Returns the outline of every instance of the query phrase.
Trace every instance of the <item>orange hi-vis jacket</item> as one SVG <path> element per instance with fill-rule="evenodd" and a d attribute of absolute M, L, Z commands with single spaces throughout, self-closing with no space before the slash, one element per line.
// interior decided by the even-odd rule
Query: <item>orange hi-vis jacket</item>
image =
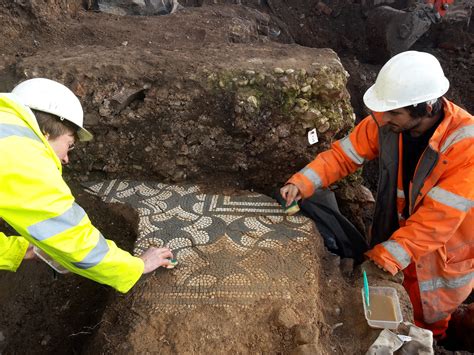
<path fill-rule="evenodd" d="M 380 173 L 371 244 L 373 248 L 365 254 L 393 274 L 415 263 L 423 311 L 424 322 L 430 324 L 446 318 L 466 299 L 473 290 L 474 280 L 474 116 L 444 98 L 444 118 L 432 136 L 417 165 L 409 191 L 409 196 L 404 195 L 402 179 L 402 135 L 392 132 L 382 121 L 382 113 L 375 113 L 361 121 L 348 136 L 334 143 L 331 149 L 318 155 L 311 163 L 290 178 L 288 182 L 297 186 L 303 198 L 312 195 L 315 189 L 327 186 L 353 172 L 365 162 L 379 157 Z M 402 213 L 405 203 L 409 203 L 409 217 L 404 221 Z"/>

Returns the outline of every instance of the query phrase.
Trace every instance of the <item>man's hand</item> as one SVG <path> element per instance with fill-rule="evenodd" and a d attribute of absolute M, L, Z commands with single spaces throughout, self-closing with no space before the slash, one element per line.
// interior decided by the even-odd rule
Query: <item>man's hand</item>
<path fill-rule="evenodd" d="M 170 259 L 172 259 L 173 255 L 170 249 L 166 247 L 164 248 L 151 247 L 145 251 L 139 258 L 142 259 L 145 265 L 144 269 L 143 274 L 146 274 L 151 272 L 162 266 L 166 266 L 170 264 Z"/>
<path fill-rule="evenodd" d="M 361 265 L 361 272 L 365 270 L 370 283 L 371 280 L 375 281 L 378 280 L 385 280 L 401 284 L 403 281 L 403 273 L 399 271 L 396 275 L 392 275 L 381 266 L 377 264 L 371 260 L 365 260 Z"/>
<path fill-rule="evenodd" d="M 37 257 L 33 250 L 34 246 L 30 244 L 28 247 L 23 259 L 24 260 L 32 260 L 37 258 Z"/>
<path fill-rule="evenodd" d="M 300 192 L 298 188 L 293 184 L 287 184 L 280 189 L 280 193 L 283 198 L 286 202 L 286 206 L 290 206 L 293 201 L 299 201 L 302 197 Z"/>

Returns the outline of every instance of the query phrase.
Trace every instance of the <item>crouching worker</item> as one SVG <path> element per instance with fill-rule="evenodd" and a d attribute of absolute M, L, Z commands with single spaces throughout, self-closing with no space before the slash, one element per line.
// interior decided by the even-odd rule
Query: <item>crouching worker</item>
<path fill-rule="evenodd" d="M 334 143 L 331 149 L 320 154 L 302 170 L 291 177 L 281 192 L 287 203 L 312 196 L 317 189 L 325 187 L 353 172 L 365 162 L 378 157 L 381 165 L 377 197 L 369 250 L 364 255 L 393 276 L 403 270 L 404 278 L 403 284 L 409 295 L 414 309 L 414 317 L 417 325 L 431 330 L 438 339 L 444 338 L 451 314 L 473 291 L 474 279 L 474 123 L 473 116 L 442 96 L 448 91 L 449 84 L 437 59 L 428 53 L 409 51 L 397 55 L 389 60 L 380 71 L 375 83 L 364 95 L 364 103 L 373 112 L 356 126 L 348 136 Z"/>
<path fill-rule="evenodd" d="M 0 269 L 15 271 L 23 260 L 32 257 L 31 247 L 35 245 L 44 251 L 68 270 L 103 284 L 109 285 L 121 292 L 127 292 L 144 273 L 148 273 L 161 266 L 167 266 L 173 255 L 168 248 L 150 248 L 141 257 L 135 257 L 117 247 L 114 242 L 106 239 L 91 223 L 86 213 L 75 201 L 70 190 L 61 176 L 63 164 L 68 164 L 68 153 L 74 146 L 76 140 L 87 141 L 93 137 L 83 126 L 83 112 L 80 102 L 70 89 L 59 83 L 48 79 L 37 78 L 22 82 L 9 93 L 0 95 L 0 217 L 18 232 L 19 236 L 6 236 L 0 232 Z"/>

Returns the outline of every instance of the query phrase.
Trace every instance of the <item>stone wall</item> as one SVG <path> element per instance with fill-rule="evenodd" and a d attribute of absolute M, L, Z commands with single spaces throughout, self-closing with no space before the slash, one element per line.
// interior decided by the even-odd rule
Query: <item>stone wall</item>
<path fill-rule="evenodd" d="M 124 46 L 113 49 L 76 47 L 65 56 L 58 53 L 42 54 L 41 61 L 36 57 L 25 58 L 17 67 L 18 73 L 31 77 L 43 76 L 59 80 L 72 88 L 85 105 L 86 125 L 95 135 L 95 140 L 75 150 L 70 166 L 72 174 L 85 181 L 90 174 L 104 178 L 125 177 L 143 178 L 171 182 L 212 180 L 233 186 L 266 190 L 271 186 L 283 183 L 291 174 L 304 166 L 317 152 L 327 148 L 335 138 L 341 136 L 352 126 L 354 118 L 345 86 L 347 75 L 335 53 L 328 49 L 311 49 L 295 45 L 283 46 L 275 44 L 252 46 L 236 44 L 222 49 L 204 48 L 191 51 L 131 50 Z M 313 128 L 317 129 L 320 142 L 312 146 L 308 144 L 306 133 Z"/>

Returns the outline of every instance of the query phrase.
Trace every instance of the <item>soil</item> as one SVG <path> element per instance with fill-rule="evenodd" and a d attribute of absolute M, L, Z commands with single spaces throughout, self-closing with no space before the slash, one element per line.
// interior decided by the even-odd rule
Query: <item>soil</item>
<path fill-rule="evenodd" d="M 350 76 L 347 87 L 351 95 L 351 103 L 359 120 L 365 113 L 361 95 L 374 81 L 381 64 L 374 62 L 368 52 L 364 30 L 364 20 L 358 2 L 337 0 L 324 2 L 292 1 L 290 6 L 287 1 L 248 2 L 250 10 L 242 10 L 241 6 L 227 5 L 210 10 L 203 8 L 187 8 L 186 21 L 180 22 L 181 31 L 167 31 L 168 26 L 176 17 L 162 16 L 163 26 L 157 28 L 154 20 L 127 18 L 85 11 L 81 0 L 66 2 L 58 0 L 13 2 L 9 0 L 0 0 L 0 47 L 2 51 L 0 59 L 0 91 L 8 91 L 21 79 L 36 73 L 19 72 L 18 62 L 33 57 L 39 53 L 56 53 L 62 58 L 80 48 L 85 52 L 130 45 L 134 47 L 137 57 L 142 49 L 154 45 L 142 32 L 151 27 L 159 50 L 185 49 L 222 43 L 267 43 L 275 40 L 281 43 L 295 43 L 310 47 L 330 47 L 337 53 Z M 129 327 L 124 320 L 120 321 L 120 307 L 127 307 L 127 296 L 119 295 L 108 288 L 71 274 L 56 277 L 46 265 L 38 261 L 24 262 L 16 273 L 0 272 L 0 353 L 98 353 L 108 345 L 100 342 L 96 331 L 107 322 L 114 322 L 117 337 Z M 327 292 L 317 300 L 309 297 L 308 302 L 317 302 L 324 314 L 324 322 L 294 328 L 275 325 L 275 332 L 286 332 L 288 343 L 284 349 L 307 354 L 317 352 L 311 345 L 311 337 L 328 338 L 333 353 L 363 352 L 377 336 L 377 332 L 360 326 L 361 314 L 354 313 L 352 301 L 345 286 L 354 286 L 361 276 L 353 273 L 348 263 L 324 252 L 321 256 L 321 280 L 334 280 Z M 442 23 L 421 39 L 413 48 L 434 53 L 440 60 L 452 87 L 446 96 L 470 111 L 474 112 L 474 88 L 472 75 L 474 63 L 473 29 Z M 96 226 L 109 238 L 115 240 L 120 247 L 131 251 L 136 236 L 137 218 L 131 210 L 122 205 L 106 205 L 98 199 L 84 193 L 79 186 L 77 176 L 66 169 L 66 175 L 78 201 L 85 209 Z M 222 28 L 227 7 L 241 17 L 246 25 L 231 34 Z M 376 173 L 369 168 L 365 173 L 366 183 L 373 191 L 376 186 Z M 268 14 L 260 22 L 260 27 L 249 20 L 248 13 L 258 11 L 253 18 Z M 227 186 L 226 178 L 215 175 L 216 185 Z M 107 313 L 108 317 L 102 318 L 108 304 L 121 305 Z M 359 229 L 364 230 L 368 217 L 364 214 L 358 225 Z M 280 28 L 281 34 L 275 38 L 268 35 L 273 28 Z M 225 319 L 239 317 L 223 313 L 215 316 Z M 357 207 L 346 203 L 345 211 L 354 211 Z M 199 5 L 202 1 L 188 1 L 185 5 Z M 94 336 L 98 347 L 90 348 L 91 340 Z M 140 177 L 142 173 L 136 170 L 128 175 Z M 294 323 L 291 314 L 286 316 L 288 324 Z M 250 343 L 247 351 L 259 351 Z M 449 354 L 448 350 L 437 348 L 438 353 Z M 131 67 L 129 81 L 133 85 L 133 71 Z M 309 333 L 310 340 L 297 341 Z M 212 64 L 212 58 L 197 58 L 198 61 L 208 60 Z M 38 67 L 42 65 L 41 58 L 36 57 Z M 115 349 L 124 354 L 128 349 Z M 233 332 L 231 326 L 223 332 Z M 258 328 L 248 331 L 258 334 Z M 195 321 L 201 320 L 197 311 Z M 9 230 L 3 224 L 0 230 Z M 139 333 L 134 340 L 141 341 Z M 108 336 L 102 334 L 101 342 Z"/>

